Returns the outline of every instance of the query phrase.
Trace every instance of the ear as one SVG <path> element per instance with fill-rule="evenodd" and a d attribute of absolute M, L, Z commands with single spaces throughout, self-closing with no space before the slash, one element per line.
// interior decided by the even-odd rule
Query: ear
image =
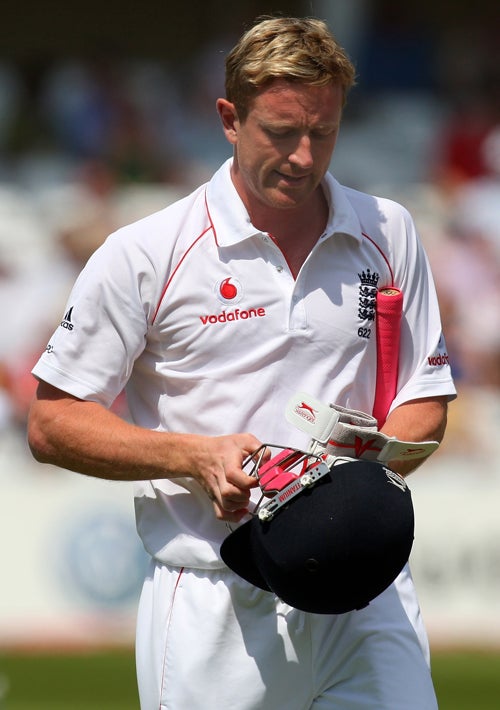
<path fill-rule="evenodd" d="M 219 98 L 216 102 L 216 107 L 221 120 L 224 132 L 227 139 L 233 146 L 237 141 L 237 129 L 239 126 L 239 121 L 234 104 L 225 99 Z"/>

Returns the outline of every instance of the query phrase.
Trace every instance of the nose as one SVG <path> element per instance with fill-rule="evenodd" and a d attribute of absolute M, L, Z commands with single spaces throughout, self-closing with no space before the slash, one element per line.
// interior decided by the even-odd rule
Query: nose
<path fill-rule="evenodd" d="M 313 160 L 311 146 L 311 138 L 307 135 L 302 135 L 295 147 L 294 151 L 289 156 L 289 161 L 302 169 L 310 169 L 313 164 Z"/>

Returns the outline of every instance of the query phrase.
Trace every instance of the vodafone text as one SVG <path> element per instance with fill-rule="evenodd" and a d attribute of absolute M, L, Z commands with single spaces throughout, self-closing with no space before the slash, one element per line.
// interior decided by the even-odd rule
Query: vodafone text
<path fill-rule="evenodd" d="M 200 316 L 200 319 L 203 325 L 221 323 L 231 322 L 240 320 L 244 320 L 255 317 L 264 317 L 266 313 L 264 308 L 260 307 L 258 308 L 251 308 L 247 310 L 241 310 L 237 308 L 232 311 L 222 311 L 219 315 L 214 314 L 210 315 Z"/>
<path fill-rule="evenodd" d="M 441 366 L 449 364 L 449 357 L 447 353 L 443 353 L 445 354 L 440 354 L 436 356 L 434 356 L 428 357 L 428 362 L 429 366 Z"/>

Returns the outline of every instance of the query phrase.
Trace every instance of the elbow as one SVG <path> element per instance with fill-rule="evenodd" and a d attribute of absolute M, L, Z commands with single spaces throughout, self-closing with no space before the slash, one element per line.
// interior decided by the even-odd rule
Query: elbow
<path fill-rule="evenodd" d="M 31 404 L 27 424 L 27 442 L 33 458 L 40 463 L 51 464 L 61 467 L 68 440 L 68 412 L 76 399 L 70 396 L 46 383 L 41 381 L 38 386 L 36 394 Z"/>
<path fill-rule="evenodd" d="M 448 403 L 446 398 L 442 397 L 443 398 L 436 399 L 434 405 L 434 420 L 431 419 L 431 427 L 432 431 L 429 437 L 441 443 L 445 434 L 447 425 Z"/>
<path fill-rule="evenodd" d="M 28 445 L 33 458 L 40 463 L 50 463 L 52 459 L 49 452 L 50 450 L 48 443 L 39 430 L 35 430 L 32 428 L 28 428 Z"/>
<path fill-rule="evenodd" d="M 54 460 L 54 447 L 52 446 L 43 426 L 32 410 L 28 419 L 27 434 L 27 440 L 28 446 L 33 457 L 38 463 L 52 463 Z"/>

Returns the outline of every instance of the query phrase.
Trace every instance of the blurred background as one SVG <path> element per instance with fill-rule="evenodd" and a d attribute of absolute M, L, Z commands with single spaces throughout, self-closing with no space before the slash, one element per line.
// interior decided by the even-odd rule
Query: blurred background
<path fill-rule="evenodd" d="M 126 484 L 100 482 L 34 463 L 25 444 L 26 413 L 36 385 L 29 371 L 62 317 L 71 284 L 91 253 L 115 228 L 165 206 L 207 179 L 229 153 L 213 104 L 223 92 L 224 57 L 241 33 L 259 14 L 276 13 L 325 18 L 357 66 L 358 84 L 350 96 L 331 169 L 339 180 L 355 188 L 396 199 L 411 210 L 433 266 L 459 399 L 451 405 L 448 435 L 436 456 L 410 479 L 416 508 L 417 530 L 412 565 L 433 647 L 500 648 L 500 467 L 497 447 L 500 418 L 500 14 L 498 0 L 471 3 L 464 0 L 340 0 L 275 2 L 202 0 L 182 3 L 122 0 L 74 2 L 3 0 L 0 33 L 0 476 L 2 495 L 1 532 L 0 649 L 90 647 L 131 643 L 145 558 L 135 534 L 131 492 Z"/>

